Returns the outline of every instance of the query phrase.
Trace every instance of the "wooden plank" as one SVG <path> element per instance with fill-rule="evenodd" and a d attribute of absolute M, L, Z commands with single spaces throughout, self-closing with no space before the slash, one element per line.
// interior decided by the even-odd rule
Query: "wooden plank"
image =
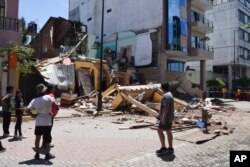
<path fill-rule="evenodd" d="M 117 90 L 117 84 L 115 84 L 111 86 L 106 90 L 102 93 L 102 97 L 103 99 L 111 94 L 115 91 Z"/>
<path fill-rule="evenodd" d="M 123 99 L 123 98 L 120 93 L 118 93 L 115 98 L 112 102 L 112 105 L 115 110 L 117 107 L 120 107 L 118 106 L 122 103 Z"/>
<path fill-rule="evenodd" d="M 83 90 L 85 95 L 88 94 L 89 94 L 93 91 L 93 87 L 91 83 L 90 77 L 88 69 L 78 69 L 77 71 L 78 79 L 80 83 L 79 87 L 80 86 L 81 86 Z"/>
<path fill-rule="evenodd" d="M 146 105 L 151 108 L 158 111 L 160 110 L 160 103 L 147 102 Z"/>
<path fill-rule="evenodd" d="M 143 124 L 134 125 L 127 127 L 120 127 L 119 130 L 133 129 L 143 128 L 148 127 L 153 125 L 150 123 L 145 123 Z"/>
<path fill-rule="evenodd" d="M 133 104 L 144 111 L 153 116 L 157 116 L 158 114 L 156 111 L 150 108 L 136 100 L 122 92 L 121 91 L 121 96 L 125 99 Z"/>

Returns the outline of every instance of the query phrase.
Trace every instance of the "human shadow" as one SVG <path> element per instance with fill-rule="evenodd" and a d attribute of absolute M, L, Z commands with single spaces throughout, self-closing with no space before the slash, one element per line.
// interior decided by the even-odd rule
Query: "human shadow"
<path fill-rule="evenodd" d="M 3 139 L 9 138 L 6 136 L 0 136 L 0 140 Z"/>
<path fill-rule="evenodd" d="M 21 141 L 20 139 L 16 138 L 12 138 L 8 140 L 10 142 Z"/>
<path fill-rule="evenodd" d="M 20 162 L 19 161 L 19 165 L 53 165 L 53 163 L 51 161 L 42 159 L 37 159 L 39 160 L 33 159 L 31 159 L 26 161 Z"/>
<path fill-rule="evenodd" d="M 161 154 L 163 155 L 158 155 L 156 156 L 160 158 L 164 161 L 169 161 L 167 162 L 174 161 L 175 157 L 175 154 Z"/>

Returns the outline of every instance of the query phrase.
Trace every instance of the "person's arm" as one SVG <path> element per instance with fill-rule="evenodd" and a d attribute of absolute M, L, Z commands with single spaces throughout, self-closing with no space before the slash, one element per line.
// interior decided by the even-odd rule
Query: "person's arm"
<path fill-rule="evenodd" d="M 38 115 L 36 114 L 34 114 L 32 113 L 30 108 L 24 107 L 26 108 L 20 108 L 20 110 L 24 111 L 29 115 L 34 118 Z"/>
<path fill-rule="evenodd" d="M 166 120 L 169 110 L 169 103 L 166 103 L 164 112 L 161 120 L 162 124 L 165 124 Z"/>

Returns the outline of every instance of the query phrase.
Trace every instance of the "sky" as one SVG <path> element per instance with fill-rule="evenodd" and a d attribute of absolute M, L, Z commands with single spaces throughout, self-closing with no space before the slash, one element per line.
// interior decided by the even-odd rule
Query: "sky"
<path fill-rule="evenodd" d="M 66 19 L 68 19 L 68 12 L 69 0 L 19 0 L 19 18 L 24 17 L 26 21 L 26 25 L 27 24 L 31 21 L 35 21 L 37 23 L 38 27 L 38 33 L 39 31 L 51 16 L 56 17 L 62 17 Z"/>

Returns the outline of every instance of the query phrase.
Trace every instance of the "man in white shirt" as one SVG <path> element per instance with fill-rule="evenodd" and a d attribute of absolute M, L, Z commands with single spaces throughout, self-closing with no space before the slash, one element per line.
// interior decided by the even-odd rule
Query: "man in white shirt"
<path fill-rule="evenodd" d="M 36 159 L 40 159 L 39 150 L 40 140 L 42 135 L 43 135 L 45 140 L 46 146 L 46 154 L 45 159 L 48 160 L 55 157 L 54 155 L 50 154 L 50 150 L 49 143 L 51 142 L 51 138 L 50 129 L 52 124 L 51 119 L 52 121 L 52 112 L 51 114 L 52 109 L 52 105 L 56 105 L 55 103 L 55 99 L 49 95 L 46 95 L 47 86 L 40 84 L 36 86 L 38 97 L 33 99 L 29 104 L 25 110 L 27 113 L 34 117 L 36 116 L 30 111 L 34 108 L 37 112 L 36 118 L 35 133 L 36 137 L 35 144 L 35 149 L 36 153 L 34 158 Z"/>

